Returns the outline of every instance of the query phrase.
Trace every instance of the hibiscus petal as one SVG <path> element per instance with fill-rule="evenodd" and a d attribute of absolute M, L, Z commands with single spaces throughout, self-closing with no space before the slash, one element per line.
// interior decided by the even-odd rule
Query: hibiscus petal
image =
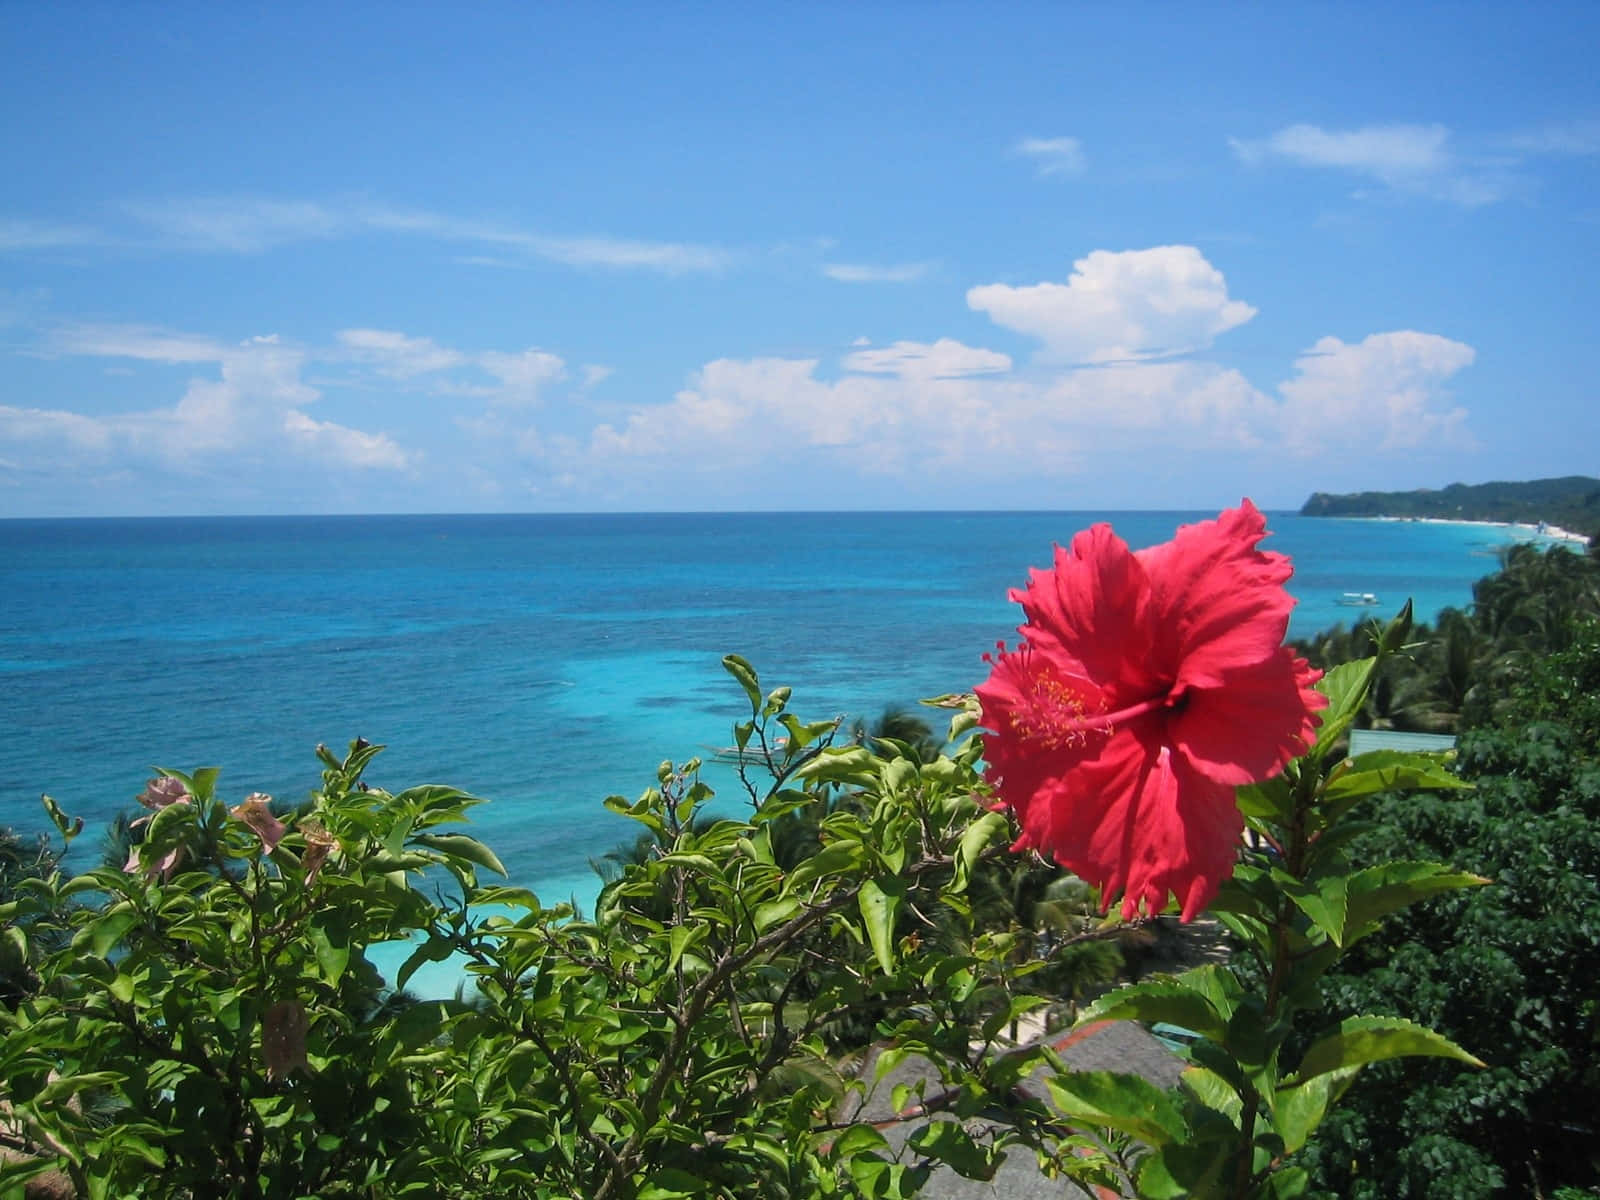
<path fill-rule="evenodd" d="M 1078 763 L 1071 773 L 1045 782 L 1021 817 L 1024 832 L 1020 844 L 1038 849 L 1101 890 L 1105 908 L 1121 892 L 1123 917 L 1133 919 L 1141 909 L 1152 916 L 1164 909 L 1169 892 L 1178 895 L 1185 921 L 1201 911 L 1233 868 L 1242 824 L 1231 788 L 1213 783 L 1174 758 L 1149 732 L 1159 721 L 1144 721 L 1143 736 L 1128 727 L 1109 740 L 1097 756 Z"/>
<path fill-rule="evenodd" d="M 1059 661 L 1065 658 L 1082 674 L 1096 681 L 1115 707 L 1166 686 L 1161 663 L 1143 652 L 1152 642 L 1150 587 L 1144 567 L 1108 524 L 1100 523 L 1074 536 L 1070 551 L 1057 547 L 1053 570 L 1032 570 L 1027 589 L 1011 591 L 1011 599 L 1023 606 L 1027 621 L 1019 630 L 1031 646 Z"/>
<path fill-rule="evenodd" d="M 1168 734 L 1176 753 L 1198 772 L 1216 783 L 1238 786 L 1266 779 L 1276 774 L 1292 758 L 1305 752 L 1314 737 L 1317 720 L 1312 711 L 1324 707 L 1328 701 L 1310 685 L 1320 676 L 1282 646 L 1268 661 L 1231 671 L 1222 687 L 1190 689 L 1183 710 L 1169 718 Z"/>
<path fill-rule="evenodd" d="M 1293 573 L 1287 556 L 1255 549 L 1265 534 L 1265 519 L 1248 499 L 1237 509 L 1223 511 L 1216 520 L 1181 527 L 1170 543 L 1137 552 L 1149 577 L 1154 618 L 1154 658 L 1179 665 L 1174 683 L 1179 688 L 1221 686 L 1231 669 L 1270 657 L 1281 647 L 1294 600 L 1282 586 Z"/>

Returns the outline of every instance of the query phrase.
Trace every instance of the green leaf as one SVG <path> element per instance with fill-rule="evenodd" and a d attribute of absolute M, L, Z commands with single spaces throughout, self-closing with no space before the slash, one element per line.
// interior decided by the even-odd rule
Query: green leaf
<path fill-rule="evenodd" d="M 1308 1049 L 1290 1083 L 1299 1083 L 1346 1067 L 1358 1067 L 1397 1057 L 1418 1056 L 1447 1058 L 1482 1067 L 1483 1062 L 1436 1032 L 1402 1018 L 1363 1016 L 1346 1019 L 1335 1033 L 1323 1037 Z"/>
<path fill-rule="evenodd" d="M 1441 755 L 1399 750 L 1377 750 L 1344 760 L 1335 767 L 1323 789 L 1324 802 L 1348 801 L 1385 791 L 1469 789 L 1473 786 L 1452 772 Z"/>
<path fill-rule="evenodd" d="M 1189 1130 L 1172 1094 L 1138 1076 L 1107 1071 L 1069 1072 L 1047 1077 L 1047 1086 L 1055 1103 L 1066 1117 L 1076 1122 L 1113 1128 L 1128 1133 L 1153 1147 L 1186 1139 Z"/>
<path fill-rule="evenodd" d="M 963 832 L 958 845 L 956 856 L 954 887 L 958 892 L 964 890 L 974 867 L 983 851 L 991 844 L 998 835 L 1008 829 L 1008 822 L 1005 816 L 998 812 L 985 812 L 970 824 Z"/>
<path fill-rule="evenodd" d="M 983 1180 L 992 1179 L 999 1164 L 999 1157 L 990 1148 L 981 1144 L 958 1122 L 951 1120 L 934 1120 L 913 1133 L 907 1141 L 912 1149 L 923 1155 L 944 1163 L 965 1178 Z"/>
<path fill-rule="evenodd" d="M 312 944 L 315 957 L 324 980 L 331 984 L 337 984 L 342 977 L 349 961 L 351 951 L 349 931 L 339 912 L 328 913 L 327 923 L 317 922 L 310 925 L 307 930 L 307 935 Z"/>
<path fill-rule="evenodd" d="M 453 949 L 451 943 L 443 939 L 430 936 L 412 953 L 397 971 L 394 986 L 396 992 L 402 991 L 413 974 L 424 964 L 430 962 L 440 962 L 448 959 Z"/>
<path fill-rule="evenodd" d="M 1316 742 L 1309 754 L 1314 760 L 1321 761 L 1331 749 L 1333 744 L 1351 725 L 1366 696 L 1377 659 L 1370 657 L 1337 666 L 1325 673 L 1315 686 L 1330 702 L 1323 712 Z"/>
<path fill-rule="evenodd" d="M 1161 1022 L 1181 1026 L 1220 1043 L 1226 1031 L 1226 1020 L 1215 1008 L 1209 995 L 1183 976 L 1144 982 L 1119 988 L 1100 997 L 1084 1010 L 1077 1024 L 1082 1025 L 1099 1020 L 1135 1020 L 1149 1024 Z"/>
<path fill-rule="evenodd" d="M 81 948 L 85 943 L 96 957 L 104 958 L 122 937 L 138 923 L 138 914 L 128 902 L 123 901 L 111 907 L 84 927 L 74 938 L 74 948 Z"/>
<path fill-rule="evenodd" d="M 679 925 L 672 928 L 669 934 L 669 958 L 667 969 L 670 971 L 676 968 L 686 949 L 695 942 L 704 938 L 708 932 L 708 927 L 704 925 Z"/>
<path fill-rule="evenodd" d="M 1280 774 L 1264 782 L 1242 786 L 1236 790 L 1237 805 L 1245 816 L 1268 820 L 1280 824 L 1286 824 L 1292 815 L 1293 799 L 1289 781 Z"/>
<path fill-rule="evenodd" d="M 50 819 L 57 829 L 66 843 L 70 843 L 82 830 L 84 823 L 82 818 L 68 818 L 55 800 L 48 795 L 41 795 L 41 801 Z"/>
<path fill-rule="evenodd" d="M 867 880 L 862 886 L 858 895 L 858 903 L 875 957 L 886 975 L 894 972 L 894 934 L 900 906 L 906 891 L 905 881 L 893 876 L 886 876 L 876 880 Z"/>
<path fill-rule="evenodd" d="M 190 782 L 190 789 L 197 800 L 203 803 L 214 799 L 216 781 L 220 777 L 221 769 L 213 766 L 196 769 Z"/>
<path fill-rule="evenodd" d="M 421 845 L 452 858 L 463 860 L 493 871 L 503 877 L 507 877 L 507 870 L 490 848 L 475 838 L 466 835 L 452 834 L 418 834 L 410 839 L 412 843 Z"/>
<path fill-rule="evenodd" d="M 866 787 L 876 782 L 881 760 L 865 747 L 852 747 L 826 750 L 803 765 L 797 774 L 802 779 Z"/>
<path fill-rule="evenodd" d="M 1349 1086 L 1361 1068 L 1355 1065 L 1323 1073 L 1307 1080 L 1278 1088 L 1271 1098 L 1271 1115 L 1273 1127 L 1284 1142 L 1284 1154 L 1292 1154 L 1304 1146 L 1332 1106 Z"/>
<path fill-rule="evenodd" d="M 1273 878 L 1301 911 L 1336 945 L 1343 946 L 1346 931 L 1348 899 L 1346 893 L 1348 879 L 1342 875 L 1334 875 L 1323 878 L 1313 887 L 1280 870 L 1273 870 Z"/>
<path fill-rule="evenodd" d="M 741 686 L 748 697 L 753 715 L 759 713 L 762 706 L 762 695 L 757 674 L 749 662 L 739 655 L 731 654 L 723 656 L 722 663 L 724 668 Z"/>
<path fill-rule="evenodd" d="M 1349 907 L 1345 941 L 1340 945 L 1348 945 L 1377 930 L 1382 918 L 1422 899 L 1440 892 L 1489 884 L 1492 880 L 1476 875 L 1455 871 L 1443 864 L 1421 861 L 1395 861 L 1381 864 L 1358 872 L 1348 879 Z"/>

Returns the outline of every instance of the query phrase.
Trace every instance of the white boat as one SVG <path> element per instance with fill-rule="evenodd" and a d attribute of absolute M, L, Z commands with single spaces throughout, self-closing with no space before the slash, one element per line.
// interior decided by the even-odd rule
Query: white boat
<path fill-rule="evenodd" d="M 1380 602 L 1377 596 L 1370 592 L 1343 592 L 1338 601 L 1339 605 L 1366 607 L 1377 606 Z"/>

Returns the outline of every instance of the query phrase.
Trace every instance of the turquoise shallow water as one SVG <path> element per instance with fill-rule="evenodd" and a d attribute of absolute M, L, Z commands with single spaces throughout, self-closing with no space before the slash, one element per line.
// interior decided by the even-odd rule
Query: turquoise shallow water
<path fill-rule="evenodd" d="M 587 862 L 634 832 L 599 804 L 608 793 L 638 794 L 663 758 L 683 759 L 728 741 L 743 695 L 719 665 L 729 650 L 750 658 L 768 686 L 793 685 L 795 710 L 806 719 L 865 712 L 978 683 L 985 651 L 1014 634 L 1018 611 L 1005 594 L 1085 524 L 1106 518 L 1136 547 L 1168 539 L 1178 523 L 1215 514 L 1145 512 L 373 517 L 0 521 L 0 682 L 6 697 L 0 733 L 0 824 L 39 829 L 41 791 L 96 826 L 132 802 L 152 766 L 222 765 L 224 793 L 300 796 L 317 781 L 316 742 L 341 747 L 355 735 L 390 746 L 369 775 L 382 786 L 448 781 L 493 801 L 475 812 L 475 831 L 495 846 L 517 882 L 535 887 L 547 902 L 596 890 Z M 1271 516 L 1272 547 L 1295 559 L 1296 635 L 1369 614 L 1337 605 L 1343 591 L 1376 592 L 1386 616 L 1412 595 L 1422 617 L 1468 601 L 1473 580 L 1495 569 L 1495 548 L 1520 535 L 1498 528 Z"/>

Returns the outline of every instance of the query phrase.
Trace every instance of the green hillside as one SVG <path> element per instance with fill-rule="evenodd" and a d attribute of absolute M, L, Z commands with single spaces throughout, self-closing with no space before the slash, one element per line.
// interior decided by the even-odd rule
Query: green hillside
<path fill-rule="evenodd" d="M 1350 494 L 1313 493 L 1300 511 L 1303 516 L 1406 517 L 1534 523 L 1542 521 L 1577 532 L 1593 535 L 1600 532 L 1600 480 L 1582 475 L 1520 482 L 1492 482 L 1476 485 L 1452 484 L 1442 489 L 1422 489 L 1400 492 L 1365 492 Z"/>

